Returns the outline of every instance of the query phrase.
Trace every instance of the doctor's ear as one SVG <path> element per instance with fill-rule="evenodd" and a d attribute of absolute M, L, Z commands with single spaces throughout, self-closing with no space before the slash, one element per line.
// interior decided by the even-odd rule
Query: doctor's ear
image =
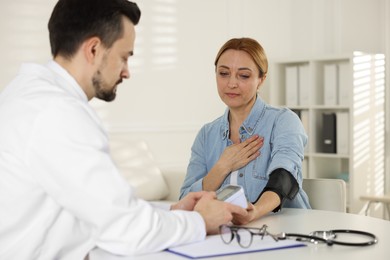
<path fill-rule="evenodd" d="M 94 64 L 95 61 L 97 57 L 99 57 L 100 54 L 103 46 L 101 40 L 97 37 L 93 37 L 88 39 L 82 44 L 82 49 L 85 57 L 88 62 L 92 64 Z"/>

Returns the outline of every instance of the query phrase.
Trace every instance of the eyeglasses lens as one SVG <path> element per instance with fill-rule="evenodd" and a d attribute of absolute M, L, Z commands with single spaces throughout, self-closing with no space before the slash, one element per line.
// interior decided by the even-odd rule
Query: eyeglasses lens
<path fill-rule="evenodd" d="M 247 229 L 240 229 L 236 231 L 237 241 L 238 242 L 240 246 L 246 248 L 250 246 L 252 242 L 252 236 L 251 232 Z"/>
<path fill-rule="evenodd" d="M 233 240 L 234 236 L 234 235 L 231 230 L 230 227 L 226 226 L 222 226 L 220 227 L 220 231 L 221 239 L 222 239 L 224 243 L 228 244 Z"/>

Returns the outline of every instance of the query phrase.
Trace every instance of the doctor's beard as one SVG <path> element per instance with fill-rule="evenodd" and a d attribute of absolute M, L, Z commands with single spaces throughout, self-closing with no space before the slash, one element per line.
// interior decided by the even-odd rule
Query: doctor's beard
<path fill-rule="evenodd" d="M 116 96 L 116 93 L 117 85 L 121 83 L 123 79 L 120 79 L 116 82 L 114 86 L 110 87 L 107 87 L 102 77 L 100 70 L 97 70 L 95 74 L 93 76 L 92 81 L 93 87 L 95 91 L 95 97 L 102 100 L 109 102 L 114 100 Z"/>

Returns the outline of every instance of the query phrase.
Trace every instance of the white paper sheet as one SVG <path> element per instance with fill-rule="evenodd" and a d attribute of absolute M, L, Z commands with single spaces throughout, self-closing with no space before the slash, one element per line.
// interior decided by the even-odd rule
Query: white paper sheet
<path fill-rule="evenodd" d="M 170 248 L 166 251 L 173 253 L 193 259 L 198 258 L 212 257 L 235 254 L 239 254 L 246 253 L 280 249 L 287 248 L 304 246 L 307 244 L 293 240 L 280 240 L 276 242 L 269 236 L 265 236 L 262 241 L 261 236 L 254 236 L 252 244 L 249 248 L 244 248 L 240 247 L 235 239 L 229 244 L 225 244 L 221 239 L 219 235 L 215 235 L 213 236 L 209 236 L 203 241 L 186 245 L 179 246 Z"/>

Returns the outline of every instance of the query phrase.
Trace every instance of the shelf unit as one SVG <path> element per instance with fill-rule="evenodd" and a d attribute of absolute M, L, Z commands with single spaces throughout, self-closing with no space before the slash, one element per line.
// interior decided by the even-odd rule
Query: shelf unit
<path fill-rule="evenodd" d="M 309 138 L 303 163 L 303 178 L 341 178 L 347 181 L 347 197 L 348 211 L 352 213 L 360 213 L 364 208 L 364 203 L 360 200 L 360 196 L 367 195 L 379 195 L 384 193 L 385 111 L 385 56 L 381 54 L 370 54 L 359 52 L 355 52 L 345 55 L 328 56 L 305 59 L 292 59 L 279 61 L 272 64 L 270 75 L 270 103 L 279 106 L 285 106 L 297 112 L 300 116 Z M 333 118 L 337 121 L 334 141 L 338 141 L 335 146 L 337 150 L 324 152 L 326 136 L 334 130 L 330 129 Z M 332 121 L 323 122 L 324 114 L 331 114 Z"/>

